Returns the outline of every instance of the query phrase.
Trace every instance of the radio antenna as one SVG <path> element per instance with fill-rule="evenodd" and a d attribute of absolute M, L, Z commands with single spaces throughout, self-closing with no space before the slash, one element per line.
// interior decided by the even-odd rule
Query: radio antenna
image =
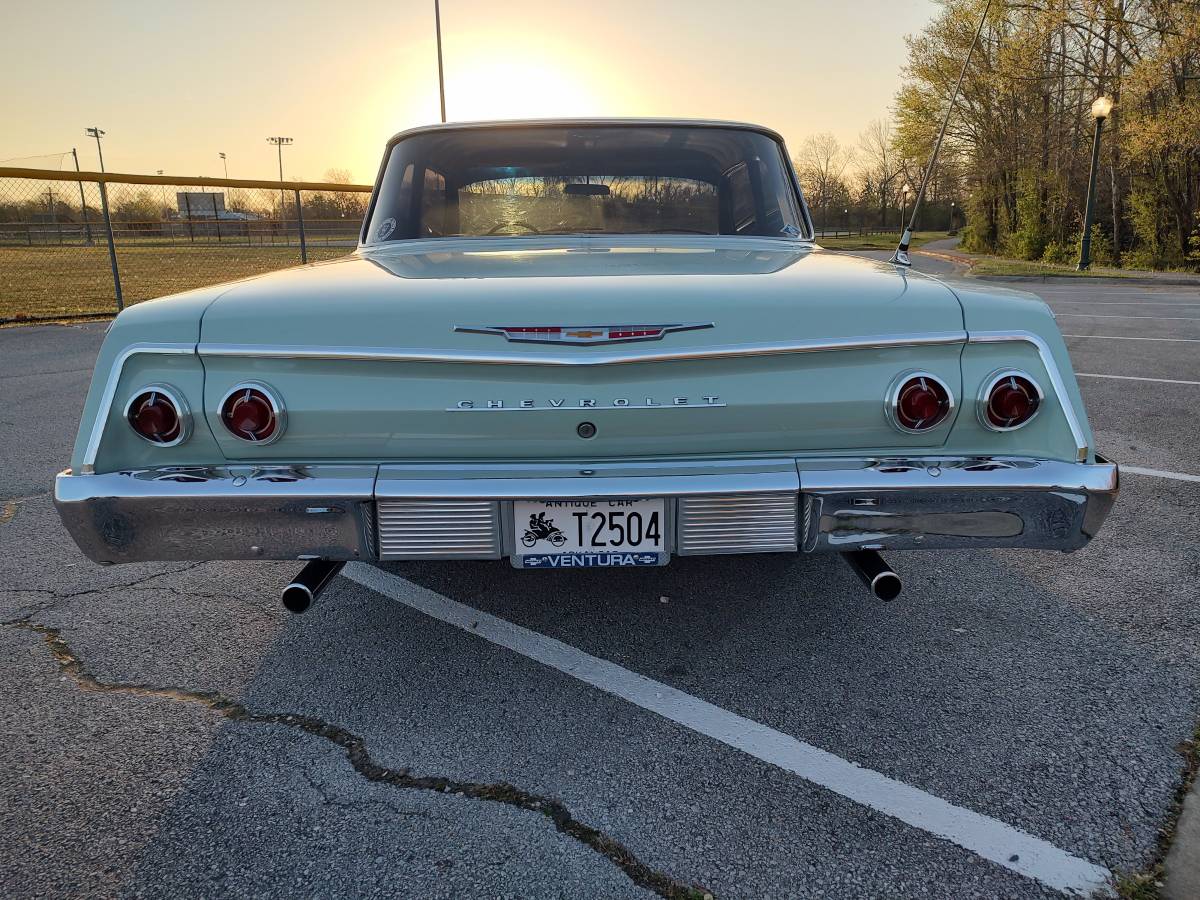
<path fill-rule="evenodd" d="M 924 172 L 909 221 L 902 235 L 899 245 L 890 261 L 895 264 L 907 267 L 911 266 L 909 249 L 917 217 L 925 195 L 926 189 L 940 152 L 950 118 L 956 104 L 965 75 L 987 19 L 993 0 L 987 0 L 972 42 L 956 83 L 948 106 L 931 156 Z"/>

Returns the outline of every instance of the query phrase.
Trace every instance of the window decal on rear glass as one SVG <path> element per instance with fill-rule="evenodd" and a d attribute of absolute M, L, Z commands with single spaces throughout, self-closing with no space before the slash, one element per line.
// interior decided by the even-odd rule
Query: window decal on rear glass
<path fill-rule="evenodd" d="M 389 217 L 381 222 L 378 227 L 376 233 L 376 241 L 383 241 L 387 239 L 396 228 L 397 222 L 395 218 Z"/>

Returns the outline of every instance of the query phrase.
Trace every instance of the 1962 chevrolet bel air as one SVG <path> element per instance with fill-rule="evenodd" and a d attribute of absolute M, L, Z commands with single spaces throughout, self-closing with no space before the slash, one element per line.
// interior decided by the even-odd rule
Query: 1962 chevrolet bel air
<path fill-rule="evenodd" d="M 57 477 L 55 497 L 63 522 L 86 555 L 98 562 L 191 559 L 295 559 L 312 561 L 284 594 L 289 608 L 304 609 L 344 560 L 508 559 L 521 568 L 659 565 L 677 553 L 842 552 L 878 596 L 891 598 L 901 586 L 877 551 L 970 548 L 1080 549 L 1097 532 L 1117 495 L 1117 467 L 1097 455 L 1068 354 L 1049 308 L 1035 297 L 973 283 L 945 283 L 896 265 L 821 250 L 780 136 L 762 127 L 714 122 L 604 120 L 446 125 L 406 131 L 390 141 L 356 251 L 343 258 L 145 303 L 122 312 L 104 341 L 69 469 Z"/>

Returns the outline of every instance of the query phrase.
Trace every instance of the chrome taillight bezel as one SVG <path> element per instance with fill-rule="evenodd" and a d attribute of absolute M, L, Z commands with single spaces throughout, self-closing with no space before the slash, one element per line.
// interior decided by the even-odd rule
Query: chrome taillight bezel
<path fill-rule="evenodd" d="M 1037 418 L 1045 403 L 1045 394 L 1040 384 L 1027 371 L 1013 368 L 1002 368 L 991 373 L 984 381 L 976 400 L 976 416 L 981 425 L 987 430 L 998 433 L 1005 433 L 1017 430 L 1026 426 Z M 1011 377 L 1017 377 L 1028 382 L 1036 392 L 1036 406 L 1032 414 L 1022 422 L 1009 426 L 998 426 L 991 422 L 987 413 L 992 392 L 996 386 L 1005 379 Z"/>
<path fill-rule="evenodd" d="M 153 383 L 139 388 L 131 396 L 124 406 L 123 417 L 133 433 L 139 438 L 154 447 L 167 448 L 179 446 L 190 438 L 193 430 L 193 419 L 191 411 L 181 391 L 171 385 L 163 383 Z M 179 426 L 179 434 L 171 441 L 159 441 L 143 434 L 134 427 L 131 417 L 136 402 L 149 394 L 160 394 L 174 407 Z"/>
<path fill-rule="evenodd" d="M 227 434 L 245 443 L 256 446 L 268 445 L 280 439 L 286 430 L 287 424 L 287 412 L 279 393 L 268 384 L 258 381 L 246 381 L 235 385 L 222 396 L 217 408 L 217 416 Z M 228 401 L 239 393 L 248 390 L 258 391 L 266 398 L 271 408 L 276 424 L 274 431 L 267 437 L 261 440 L 246 436 L 230 428 L 225 416 L 225 408 Z"/>
<path fill-rule="evenodd" d="M 910 370 L 898 374 L 891 383 L 885 395 L 884 406 L 885 416 L 890 424 L 900 432 L 913 435 L 926 435 L 937 432 L 953 420 L 956 407 L 955 394 L 945 380 L 929 372 L 921 370 Z M 909 381 L 920 378 L 934 382 L 944 391 L 947 398 L 947 407 L 942 417 L 933 425 L 923 428 L 910 428 L 901 421 L 897 413 L 900 395 L 903 388 Z"/>

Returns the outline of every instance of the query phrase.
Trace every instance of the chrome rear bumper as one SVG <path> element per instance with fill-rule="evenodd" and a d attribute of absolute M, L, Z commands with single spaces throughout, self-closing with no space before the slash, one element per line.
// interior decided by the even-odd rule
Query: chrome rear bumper
<path fill-rule="evenodd" d="M 667 497 L 669 551 L 675 554 L 1013 547 L 1074 551 L 1088 542 L 1104 521 L 1118 491 L 1118 468 L 1111 463 L 1079 464 L 1030 459 L 928 458 L 899 460 L 789 459 L 567 464 L 431 465 L 334 465 L 171 467 L 93 475 L 59 474 L 54 499 L 64 524 L 86 556 L 101 563 L 194 559 L 495 559 L 513 554 L 510 505 L 514 499 Z"/>

